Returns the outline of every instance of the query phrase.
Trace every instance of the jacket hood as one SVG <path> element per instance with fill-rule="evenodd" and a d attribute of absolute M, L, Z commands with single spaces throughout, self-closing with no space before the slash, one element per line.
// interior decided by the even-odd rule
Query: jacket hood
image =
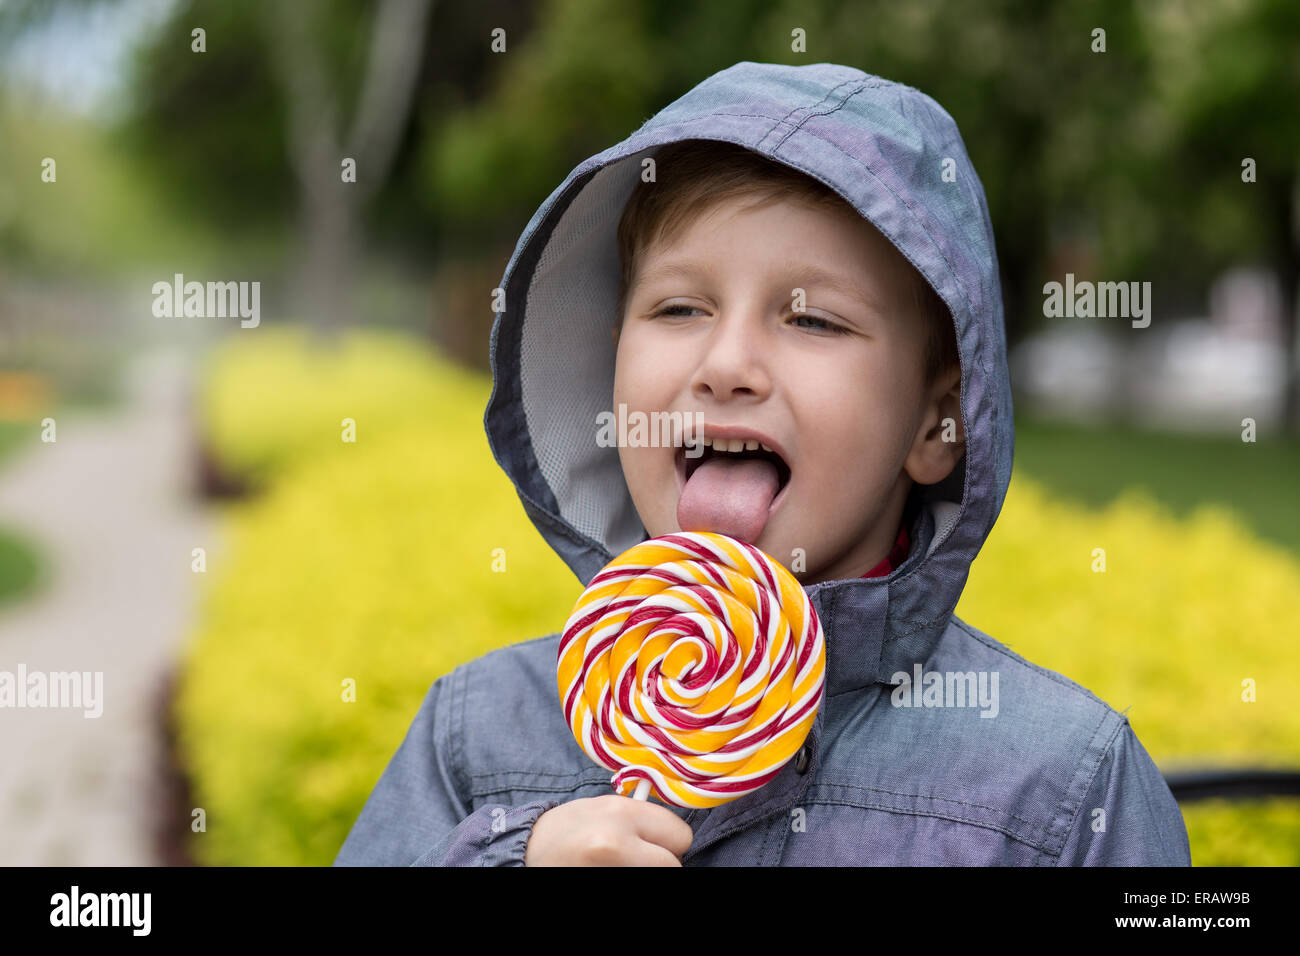
<path fill-rule="evenodd" d="M 733 142 L 806 173 L 841 195 L 913 264 L 947 304 L 954 319 L 961 366 L 961 407 L 967 453 L 942 483 L 912 489 L 918 501 L 909 558 L 886 577 L 827 581 L 805 587 L 827 633 L 828 694 L 881 679 L 922 660 L 948 624 L 974 559 L 1001 509 L 1010 479 L 1014 441 L 1004 322 L 994 241 L 984 193 L 953 119 L 933 99 L 914 89 L 848 67 L 826 63 L 802 66 L 740 62 L 704 80 L 643 124 L 629 138 L 580 163 L 540 206 L 525 228 L 503 276 L 504 305 L 492 327 L 490 354 L 494 383 L 484 419 L 490 445 L 538 530 L 585 586 L 608 561 L 647 537 L 625 483 L 617 449 L 595 442 L 597 414 L 612 411 L 615 349 L 611 336 L 620 275 L 616 230 L 626 201 L 639 180 L 642 160 L 667 143 L 691 138 Z"/>

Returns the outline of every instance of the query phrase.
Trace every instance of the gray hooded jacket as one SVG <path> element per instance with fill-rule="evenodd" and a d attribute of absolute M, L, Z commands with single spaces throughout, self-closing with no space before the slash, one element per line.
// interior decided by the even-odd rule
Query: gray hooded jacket
<path fill-rule="evenodd" d="M 953 614 L 971 565 L 1001 509 L 1011 476 L 1014 434 L 997 261 L 986 201 L 955 123 L 937 103 L 917 90 L 835 64 L 789 66 L 742 62 L 709 77 L 619 143 L 578 165 L 533 215 L 501 281 L 506 303 L 490 334 L 494 387 L 484 419 L 490 443 L 534 524 L 585 586 L 610 559 L 646 538 L 622 475 L 618 452 L 592 441 L 598 412 L 611 410 L 615 351 L 610 332 L 618 288 L 617 223 L 647 155 L 677 139 L 732 141 L 802 171 L 838 192 L 900 250 L 946 302 L 954 318 L 961 362 L 961 407 L 967 450 L 961 465 L 940 485 L 918 486 L 908 559 L 884 577 L 828 581 L 806 587 L 826 638 L 826 697 L 804 747 L 767 786 L 711 809 L 673 809 L 694 831 L 683 865 L 1190 865 L 1188 838 L 1177 803 L 1125 717 L 1084 688 L 1022 658 Z M 499 649 L 436 680 L 339 853 L 335 865 L 522 865 L 531 827 L 541 813 L 563 802 L 610 793 L 610 773 L 583 753 L 563 717 L 556 684 L 558 633 Z M 994 706 L 919 706 L 930 673 L 971 676 L 997 689 Z"/>

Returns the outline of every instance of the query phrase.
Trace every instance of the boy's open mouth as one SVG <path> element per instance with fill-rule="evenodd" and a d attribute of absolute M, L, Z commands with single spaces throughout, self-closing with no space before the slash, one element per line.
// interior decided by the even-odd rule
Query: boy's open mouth
<path fill-rule="evenodd" d="M 760 535 L 770 516 L 783 500 L 790 481 L 791 469 L 780 453 L 760 447 L 734 450 L 719 450 L 730 445 L 727 439 L 706 439 L 702 454 L 697 457 L 687 457 L 685 447 L 676 451 L 676 467 L 679 491 L 677 516 L 681 530 L 719 532 L 753 544 Z M 752 438 L 745 444 L 757 444 Z"/>

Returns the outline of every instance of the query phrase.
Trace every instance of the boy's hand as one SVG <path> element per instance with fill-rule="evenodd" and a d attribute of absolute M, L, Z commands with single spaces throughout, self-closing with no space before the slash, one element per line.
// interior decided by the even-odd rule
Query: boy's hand
<path fill-rule="evenodd" d="M 597 797 L 578 799 L 550 809 L 537 819 L 526 847 L 524 866 L 681 866 L 680 858 L 690 847 L 693 837 L 692 828 L 666 807 L 616 794 L 608 794 Z"/>

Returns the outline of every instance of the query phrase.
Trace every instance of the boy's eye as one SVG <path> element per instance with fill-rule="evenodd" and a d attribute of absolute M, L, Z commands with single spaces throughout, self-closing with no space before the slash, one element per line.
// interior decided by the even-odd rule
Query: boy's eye
<path fill-rule="evenodd" d="M 834 334 L 842 334 L 848 331 L 846 328 L 821 317 L 805 313 L 797 313 L 792 317 L 796 320 L 806 320 L 820 324 L 812 327 L 821 329 Z"/>
<path fill-rule="evenodd" d="M 656 317 L 660 315 L 682 315 L 686 312 L 697 311 L 701 311 L 694 307 L 682 304 L 675 304 L 664 307 L 654 314 Z"/>

